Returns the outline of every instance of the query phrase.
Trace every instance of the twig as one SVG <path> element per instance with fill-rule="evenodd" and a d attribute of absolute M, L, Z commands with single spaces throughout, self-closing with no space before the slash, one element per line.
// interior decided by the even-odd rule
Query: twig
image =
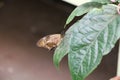
<path fill-rule="evenodd" d="M 119 42 L 119 48 L 118 57 L 117 70 L 117 76 L 120 76 L 120 39 Z"/>

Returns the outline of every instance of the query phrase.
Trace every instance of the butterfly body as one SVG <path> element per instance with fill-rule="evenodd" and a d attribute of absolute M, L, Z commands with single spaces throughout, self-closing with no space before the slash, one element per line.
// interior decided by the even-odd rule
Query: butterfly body
<path fill-rule="evenodd" d="M 62 39 L 62 35 L 60 34 L 51 34 L 53 35 L 48 35 L 42 38 L 37 42 L 37 46 L 40 47 L 46 48 L 50 50 L 55 47 L 57 47 L 60 43 Z"/>

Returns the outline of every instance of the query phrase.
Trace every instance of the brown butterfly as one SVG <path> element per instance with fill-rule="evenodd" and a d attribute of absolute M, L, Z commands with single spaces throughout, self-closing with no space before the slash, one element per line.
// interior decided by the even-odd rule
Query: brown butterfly
<path fill-rule="evenodd" d="M 40 47 L 46 48 L 50 50 L 53 48 L 57 47 L 60 43 L 62 39 L 62 35 L 60 34 L 51 34 L 53 35 L 48 35 L 42 38 L 37 42 L 37 46 Z"/>

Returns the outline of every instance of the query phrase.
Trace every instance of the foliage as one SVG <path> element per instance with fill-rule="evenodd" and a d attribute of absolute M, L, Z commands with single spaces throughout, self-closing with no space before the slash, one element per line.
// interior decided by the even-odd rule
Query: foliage
<path fill-rule="evenodd" d="M 69 67 L 72 77 L 73 80 L 83 80 L 99 65 L 104 55 L 108 54 L 115 45 L 115 44 L 120 37 L 120 16 L 117 11 L 117 7 L 118 8 L 117 4 L 120 0 L 115 0 L 118 1 L 116 4 L 110 4 L 113 3 L 109 0 L 90 0 L 92 1 L 81 5 L 74 10 L 68 18 L 66 22 L 66 25 L 70 23 L 74 18 L 76 16 L 80 16 L 86 13 L 88 13 L 80 20 L 79 20 L 72 25 L 66 32 L 64 37 L 62 41 L 55 51 L 54 58 L 53 56 L 54 61 L 54 65 L 55 63 L 56 67 L 59 67 L 59 64 L 63 57 L 68 54 L 68 61 Z"/>

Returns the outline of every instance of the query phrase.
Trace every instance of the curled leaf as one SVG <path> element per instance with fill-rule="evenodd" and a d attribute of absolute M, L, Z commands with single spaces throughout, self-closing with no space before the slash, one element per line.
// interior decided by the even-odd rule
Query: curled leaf
<path fill-rule="evenodd" d="M 86 13 L 93 9 L 94 8 L 98 8 L 102 7 L 102 4 L 101 3 L 93 2 L 88 2 L 86 3 L 85 3 L 79 6 L 71 13 L 66 22 L 66 25 L 70 23 L 76 16 L 81 16 Z"/>

